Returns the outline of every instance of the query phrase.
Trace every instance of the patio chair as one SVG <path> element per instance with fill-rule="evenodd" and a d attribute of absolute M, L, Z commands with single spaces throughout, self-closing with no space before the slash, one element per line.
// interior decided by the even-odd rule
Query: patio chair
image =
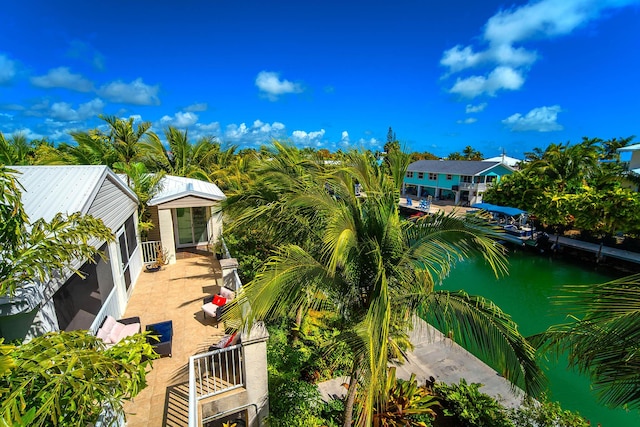
<path fill-rule="evenodd" d="M 152 333 L 148 338 L 148 342 L 153 346 L 154 350 L 161 356 L 167 356 L 171 357 L 172 353 L 172 339 L 173 333 L 172 320 L 151 324 L 146 326 L 146 330 Z M 156 335 L 160 340 L 151 337 Z"/>
<path fill-rule="evenodd" d="M 202 309 L 205 321 L 208 316 L 217 320 L 222 316 L 223 310 L 224 305 L 235 298 L 235 292 L 225 287 L 221 287 L 220 292 L 216 295 L 208 296 L 203 298 L 203 302 Z M 218 327 L 218 322 L 216 322 L 216 327 Z"/>

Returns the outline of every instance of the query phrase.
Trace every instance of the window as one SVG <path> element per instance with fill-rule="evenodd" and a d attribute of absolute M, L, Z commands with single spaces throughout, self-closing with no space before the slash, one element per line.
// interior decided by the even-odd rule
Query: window
<path fill-rule="evenodd" d="M 135 214 L 126 220 L 125 225 L 126 240 L 128 251 L 129 258 L 131 257 L 136 248 L 138 244 L 137 240 L 134 220 Z"/>
<path fill-rule="evenodd" d="M 406 176 L 408 178 L 413 178 L 413 174 L 415 174 L 411 171 L 407 171 Z"/>
<path fill-rule="evenodd" d="M 65 283 L 53 296 L 54 308 L 60 330 L 69 330 L 88 329 L 105 301 L 112 291 L 114 283 L 110 264 L 97 254 L 93 261 L 85 263 L 79 270 L 84 274 L 84 279 L 76 273 L 68 279 Z M 100 249 L 101 253 L 107 251 L 106 242 Z"/>
<path fill-rule="evenodd" d="M 496 176 L 491 175 L 486 177 L 486 183 L 491 183 L 495 181 L 496 180 Z"/>
<path fill-rule="evenodd" d="M 452 180 L 452 176 L 451 174 L 447 174 L 446 177 L 447 180 Z"/>
<path fill-rule="evenodd" d="M 472 178 L 473 177 L 464 175 L 462 176 L 461 177 L 461 182 L 466 183 L 472 183 Z"/>
<path fill-rule="evenodd" d="M 437 174 L 435 173 L 429 173 L 429 180 L 437 180 Z"/>
<path fill-rule="evenodd" d="M 422 179 L 424 178 L 424 174 L 423 172 L 419 172 L 418 175 L 418 179 Z"/>

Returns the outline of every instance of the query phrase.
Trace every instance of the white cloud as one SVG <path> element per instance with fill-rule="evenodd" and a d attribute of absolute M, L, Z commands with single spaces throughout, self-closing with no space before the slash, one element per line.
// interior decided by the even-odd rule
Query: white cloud
<path fill-rule="evenodd" d="M 468 113 L 476 113 L 484 111 L 487 106 L 487 103 L 482 103 L 477 105 L 467 104 L 466 107 L 465 112 Z"/>
<path fill-rule="evenodd" d="M 67 121 L 79 121 L 94 117 L 102 113 L 105 103 L 100 99 L 95 97 L 95 99 L 84 104 L 80 104 L 76 110 L 72 108 L 71 104 L 60 102 L 52 104 L 49 113 L 50 117 L 58 120 Z"/>
<path fill-rule="evenodd" d="M 483 76 L 473 76 L 463 79 L 458 78 L 455 84 L 450 90 L 451 93 L 455 93 L 467 98 L 474 98 L 485 93 L 491 96 L 495 96 L 496 92 L 500 90 L 518 90 L 524 82 L 524 78 L 520 72 L 512 68 L 501 66 L 495 68 L 487 77 Z"/>
<path fill-rule="evenodd" d="M 0 84 L 4 84 L 8 83 L 12 80 L 16 73 L 16 62 L 10 59 L 5 55 L 0 55 Z"/>
<path fill-rule="evenodd" d="M 295 143 L 303 146 L 316 147 L 321 146 L 323 138 L 325 134 L 325 129 L 321 129 L 318 131 L 314 131 L 308 132 L 300 130 L 296 130 L 292 132 L 292 139 Z"/>
<path fill-rule="evenodd" d="M 204 132 L 214 133 L 215 134 L 219 133 L 220 129 L 220 123 L 218 122 L 212 122 L 208 124 L 199 124 L 201 123 L 196 124 L 197 129 L 198 129 Z"/>
<path fill-rule="evenodd" d="M 285 126 L 282 122 L 265 123 L 260 120 L 255 120 L 251 126 L 247 126 L 245 123 L 228 125 L 225 130 L 224 135 L 222 135 L 224 142 L 246 146 L 253 146 L 257 147 L 267 143 L 274 139 L 282 139 L 286 138 Z"/>
<path fill-rule="evenodd" d="M 160 101 L 157 95 L 159 90 L 159 86 L 151 86 L 144 83 L 140 77 L 130 83 L 125 83 L 121 81 L 115 81 L 101 87 L 97 92 L 101 96 L 113 102 L 117 102 L 136 105 L 159 105 Z"/>
<path fill-rule="evenodd" d="M 440 64 L 449 68 L 449 72 L 445 76 L 462 71 L 462 70 L 486 64 L 498 64 L 513 67 L 518 67 L 532 64 L 537 58 L 537 53 L 528 51 L 523 48 L 515 48 L 509 45 L 503 45 L 493 46 L 482 52 L 474 52 L 472 47 L 468 46 L 464 47 L 458 45 L 446 51 L 445 51 L 441 60 Z"/>
<path fill-rule="evenodd" d="M 456 123 L 461 124 L 471 124 L 476 122 L 478 120 L 475 118 L 472 117 L 464 119 L 458 120 L 457 119 Z"/>
<path fill-rule="evenodd" d="M 256 78 L 255 83 L 258 88 L 266 97 L 272 101 L 277 100 L 280 95 L 291 93 L 300 93 L 304 91 L 301 85 L 287 80 L 281 80 L 279 74 L 275 72 L 261 71 Z"/>
<path fill-rule="evenodd" d="M 339 143 L 341 146 L 348 147 L 350 144 L 350 140 L 348 132 L 346 131 L 347 130 L 343 131 L 341 135 L 341 139 Z"/>
<path fill-rule="evenodd" d="M 536 39 L 549 39 L 569 34 L 576 29 L 595 19 L 599 19 L 603 11 L 607 9 L 621 7 L 637 2 L 637 0 L 539 0 L 518 7 L 514 7 L 500 11 L 490 18 L 485 25 L 481 40 L 487 45 L 484 49 L 475 49 L 471 46 L 457 45 L 443 52 L 440 64 L 448 69 L 443 78 L 470 68 L 485 66 L 492 67 L 507 67 L 517 72 L 520 79 L 524 82 L 524 73 L 538 58 L 537 52 L 514 44 Z M 482 86 L 482 79 L 488 80 L 491 76 L 482 75 L 459 79 L 450 91 L 456 93 L 475 93 L 478 85 Z M 488 90 L 478 92 L 492 94 Z M 461 82 L 461 87 L 455 88 Z"/>
<path fill-rule="evenodd" d="M 185 128 L 194 125 L 198 120 L 198 116 L 191 112 L 178 112 L 172 117 L 167 115 L 163 116 L 160 120 L 161 124 L 165 126 L 169 125 L 180 128 Z"/>
<path fill-rule="evenodd" d="M 375 138 L 371 138 L 367 139 L 363 138 L 361 138 L 357 141 L 357 145 L 360 147 L 367 149 L 367 148 L 372 149 L 378 149 L 382 148 L 384 144 L 380 141 Z"/>
<path fill-rule="evenodd" d="M 185 111 L 192 112 L 197 112 L 206 111 L 208 107 L 208 103 L 195 103 L 184 108 Z"/>
<path fill-rule="evenodd" d="M 46 75 L 33 77 L 30 79 L 32 84 L 35 86 L 43 88 L 63 88 L 80 92 L 89 92 L 93 90 L 93 83 L 79 74 L 72 74 L 67 67 L 59 67 L 50 70 Z"/>
<path fill-rule="evenodd" d="M 563 129 L 563 126 L 557 123 L 557 114 L 563 110 L 557 105 L 547 107 L 546 106 L 535 108 L 530 111 L 524 116 L 519 113 L 514 114 L 501 122 L 511 129 L 511 131 L 534 131 L 543 132 L 558 131 Z"/>

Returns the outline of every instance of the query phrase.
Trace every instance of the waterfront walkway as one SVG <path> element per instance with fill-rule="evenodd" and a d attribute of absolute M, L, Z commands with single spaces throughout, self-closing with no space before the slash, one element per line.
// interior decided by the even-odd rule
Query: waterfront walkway
<path fill-rule="evenodd" d="M 481 391 L 497 399 L 506 407 L 513 408 L 520 406 L 524 395 L 522 391 L 513 387 L 511 383 L 486 364 L 431 326 L 418 318 L 415 329 L 410 335 L 411 341 L 414 345 L 414 350 L 408 353 L 407 363 L 396 367 L 396 374 L 398 378 L 408 380 L 412 373 L 416 374 L 416 379 L 419 385 L 424 385 L 431 376 L 438 382 L 443 382 L 449 384 L 458 383 L 462 377 L 469 383 L 482 383 Z M 348 378 L 343 377 L 324 382 L 318 385 L 324 400 L 328 400 L 333 397 L 344 397 L 347 389 L 342 385 L 348 382 Z"/>
<path fill-rule="evenodd" d="M 557 250 L 562 250 L 563 247 L 575 249 L 586 252 L 593 253 L 599 261 L 608 257 L 635 263 L 640 264 L 640 253 L 625 250 L 607 246 L 602 246 L 597 243 L 592 243 L 557 235 L 549 235 L 549 242 L 557 242 L 558 246 Z"/>

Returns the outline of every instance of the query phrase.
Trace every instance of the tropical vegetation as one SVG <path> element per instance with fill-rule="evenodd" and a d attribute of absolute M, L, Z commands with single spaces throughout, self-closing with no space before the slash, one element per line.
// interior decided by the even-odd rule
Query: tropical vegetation
<path fill-rule="evenodd" d="M 386 382 L 388 361 L 403 359 L 403 352 L 411 347 L 407 334 L 412 330 L 415 315 L 421 312 L 438 319 L 490 357 L 496 359 L 508 378 L 533 394 L 543 390 L 542 375 L 535 362 L 534 348 L 520 335 L 511 318 L 488 301 L 462 293 L 453 293 L 436 290 L 436 286 L 457 262 L 471 256 L 484 257 L 488 267 L 502 275 L 507 264 L 500 248 L 492 243 L 497 233 L 481 218 L 438 215 L 411 222 L 401 218 L 398 211 L 399 183 L 392 179 L 370 154 L 359 152 L 348 153 L 341 166 L 331 167 L 309 160 L 293 147 L 275 143 L 271 161 L 263 163 L 253 186 L 228 199 L 226 209 L 236 220 L 231 229 L 252 226 L 272 240 L 276 249 L 234 302 L 237 309 L 228 311 L 230 318 L 244 311 L 244 301 L 248 301 L 251 311 L 242 313 L 244 325 L 251 325 L 255 319 L 277 319 L 295 311 L 298 320 L 311 310 L 327 310 L 340 315 L 340 333 L 334 341 L 346 344 L 353 355 L 348 396 L 345 405 L 343 426 L 351 425 L 353 410 L 358 425 L 370 425 L 373 421 L 373 409 Z M 366 197 L 357 197 L 354 188 L 357 182 L 365 188 Z M 394 161 L 407 162 L 399 155 Z"/>
<path fill-rule="evenodd" d="M 401 360 L 403 351 L 412 347 L 408 339 L 412 315 L 419 313 L 427 320 L 445 325 L 468 344 L 491 339 L 494 346 L 486 346 L 487 356 L 499 358 L 508 347 L 515 349 L 507 360 L 504 372 L 532 392 L 542 389 L 529 342 L 520 337 L 511 319 L 488 301 L 461 293 L 440 293 L 435 286 L 461 260 L 471 256 L 484 256 L 488 266 L 500 275 L 506 270 L 505 259 L 491 242 L 495 232 L 479 218 L 430 217 L 409 224 L 397 215 L 397 196 L 407 163 L 423 158 L 437 158 L 430 153 L 405 154 L 390 127 L 384 152 L 376 154 L 294 148 L 278 142 L 258 150 L 226 146 L 209 136 L 192 142 L 187 131 L 167 127 L 160 138 L 148 123 L 104 115 L 104 127 L 71 133 L 72 142 L 55 145 L 46 139 L 29 141 L 25 135 L 0 136 L 0 164 L 104 164 L 123 174 L 140 199 L 141 230 L 149 224 L 145 201 L 152 197 L 164 172 L 216 182 L 229 196 L 228 212 L 239 220 L 227 228 L 227 241 L 240 256 L 242 278 L 250 283 L 244 297 L 254 305 L 249 318 L 288 318 L 292 320 L 291 342 L 306 342 L 303 325 L 311 312 L 336 313 L 340 326 L 325 329 L 334 333 L 318 353 L 339 347 L 349 354 L 351 382 L 344 423 L 354 409 L 359 423 L 372 422 L 388 379 L 387 360 Z M 562 143 L 531 151 L 519 170 L 485 193 L 485 201 L 522 208 L 534 214 L 542 225 L 556 231 L 577 227 L 585 238 L 603 240 L 615 236 L 635 237 L 638 233 L 640 198 L 623 183 L 637 184 L 633 175 L 627 175 L 616 150 L 632 142 L 633 137 L 609 139 L 585 138 L 578 144 Z M 600 349 L 623 336 L 632 337 L 640 279 L 634 276 L 605 289 L 590 305 L 581 300 L 574 324 L 559 326 L 539 340 L 551 348 L 573 350 L 571 363 L 592 375 L 604 402 L 616 406 L 637 405 L 637 397 L 627 391 L 637 387 L 636 379 L 611 381 L 610 368 L 619 362 L 638 372 L 633 353 L 610 350 L 595 354 L 582 349 Z M 19 189 L 13 179 L 3 179 L 0 233 L 2 291 L 13 291 L 29 277 L 45 278 L 50 270 L 66 266 L 67 257 L 91 257 L 96 255 L 83 239 L 99 224 L 78 216 L 60 216 L 49 223 L 35 221 L 30 225 L 19 204 Z M 480 159 L 483 154 L 469 146 L 460 153 L 450 153 L 449 159 Z M 356 197 L 354 184 L 362 184 L 366 197 Z M 18 351 L 3 344 L 0 354 Z M 4 372 L 14 360 L 5 356 Z M 496 344 L 495 338 L 507 335 L 510 339 Z M 1 174 L 11 174 L 5 166 Z M 34 245 L 39 251 L 25 250 Z"/>
<path fill-rule="evenodd" d="M 133 398 L 145 385 L 146 372 L 155 354 L 142 333 L 107 349 L 101 340 L 82 331 L 72 332 L 54 332 L 39 336 L 23 343 L 4 343 L 0 337 L 0 426 L 24 425 L 47 426 L 85 425 L 95 422 L 107 406 L 119 416 L 123 413 L 121 400 Z M 16 178 L 16 171 L 0 164 L 0 295 L 13 295 L 22 286 L 47 282 L 55 270 L 70 269 L 72 261 L 79 259 L 92 259 L 100 253 L 88 242 L 95 238 L 105 241 L 114 240 L 110 230 L 98 219 L 76 213 L 69 215 L 58 214 L 50 222 L 43 219 L 30 222 L 22 204 L 20 186 Z"/>
<path fill-rule="evenodd" d="M 558 233 L 570 228 L 580 230 L 582 238 L 601 241 L 616 235 L 637 235 L 640 231 L 640 197 L 638 192 L 632 190 L 630 183 L 636 178 L 628 173 L 616 150 L 632 142 L 633 137 L 618 139 L 603 140 L 598 138 L 585 138 L 578 144 L 551 144 L 544 150 L 538 148 L 527 154 L 527 161 L 522 163 L 519 170 L 503 179 L 484 193 L 483 200 L 494 204 L 517 207 L 534 215 L 542 226 Z"/>

